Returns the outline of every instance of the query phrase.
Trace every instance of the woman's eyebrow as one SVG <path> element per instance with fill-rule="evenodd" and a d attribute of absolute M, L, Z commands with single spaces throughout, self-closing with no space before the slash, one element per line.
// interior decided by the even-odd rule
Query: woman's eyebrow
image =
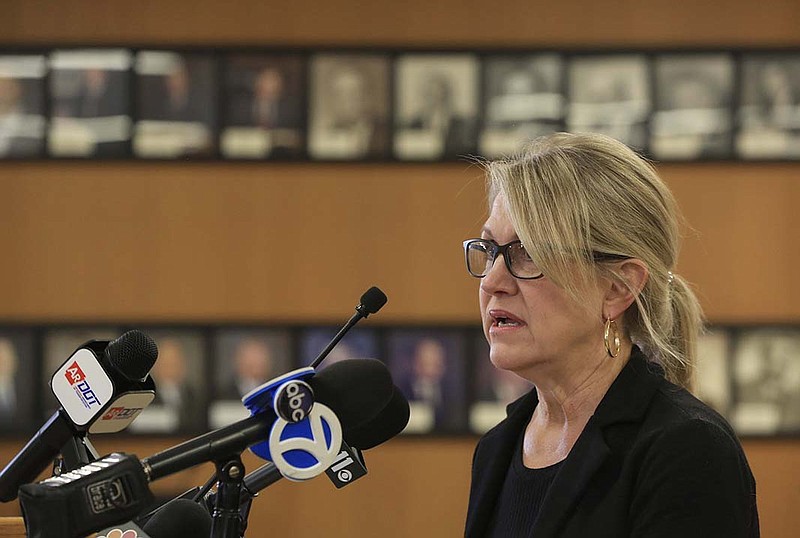
<path fill-rule="evenodd" d="M 489 226 L 488 225 L 484 225 L 481 230 L 481 236 L 487 238 L 493 238 L 493 235 Z"/>

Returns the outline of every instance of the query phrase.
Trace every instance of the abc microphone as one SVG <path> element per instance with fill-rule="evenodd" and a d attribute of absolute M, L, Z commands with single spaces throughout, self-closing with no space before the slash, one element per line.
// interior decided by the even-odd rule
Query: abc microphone
<path fill-rule="evenodd" d="M 18 487 L 33 480 L 46 469 L 70 439 L 90 433 L 116 432 L 125 428 L 154 397 L 155 385 L 148 373 L 157 359 L 158 351 L 154 342 L 142 332 L 133 329 L 111 342 L 91 341 L 78 348 L 73 354 L 56 372 L 51 381 L 51 387 L 61 406 L 4 469 L 0 474 L 0 501 L 7 502 L 16 498 Z"/>
<path fill-rule="evenodd" d="M 360 473 L 351 467 L 350 463 L 363 468 L 363 461 L 359 462 L 360 456 L 357 452 L 363 450 L 369 450 L 387 441 L 400 433 L 408 423 L 410 413 L 408 401 L 398 387 L 394 386 L 392 396 L 388 403 L 370 420 L 357 426 L 345 430 L 342 450 L 336 460 L 326 472 L 336 487 L 341 488 L 367 473 L 365 468 Z M 244 489 L 252 496 L 284 477 L 273 463 L 268 463 L 245 476 L 243 483 Z M 356 452 L 355 457 L 348 453 L 348 448 Z M 340 473 L 346 469 L 351 475 Z"/>
<path fill-rule="evenodd" d="M 370 422 L 386 405 L 393 396 L 393 385 L 390 374 L 382 362 L 372 359 L 350 359 L 333 364 L 309 379 L 308 383 L 313 391 L 315 401 L 331 409 L 337 416 L 344 431 Z M 268 407 L 261 412 L 245 419 L 187 441 L 143 460 L 144 467 L 150 482 L 202 463 L 237 453 L 268 438 L 271 427 L 276 420 L 275 413 Z"/>

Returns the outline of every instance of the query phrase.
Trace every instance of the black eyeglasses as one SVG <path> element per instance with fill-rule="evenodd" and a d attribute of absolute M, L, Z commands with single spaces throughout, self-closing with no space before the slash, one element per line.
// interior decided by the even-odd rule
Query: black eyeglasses
<path fill-rule="evenodd" d="M 498 255 L 502 254 L 507 268 L 510 274 L 518 279 L 527 280 L 539 279 L 545 275 L 538 267 L 519 240 L 512 241 L 504 245 L 498 245 L 495 241 L 487 239 L 467 239 L 463 244 L 468 272 L 473 276 L 479 278 L 485 277 L 492 267 Z M 628 256 L 598 252 L 592 252 L 593 261 L 616 261 L 630 258 Z"/>
<path fill-rule="evenodd" d="M 468 272 L 473 276 L 479 278 L 486 276 L 493 265 L 498 255 L 502 254 L 507 268 L 510 274 L 517 278 L 527 280 L 537 279 L 544 276 L 522 245 L 521 241 L 517 240 L 499 246 L 495 241 L 487 239 L 470 239 L 463 242 Z"/>

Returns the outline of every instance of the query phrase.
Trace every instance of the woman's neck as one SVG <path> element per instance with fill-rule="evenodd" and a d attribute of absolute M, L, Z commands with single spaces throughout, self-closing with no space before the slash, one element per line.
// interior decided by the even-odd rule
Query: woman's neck
<path fill-rule="evenodd" d="M 619 356 L 613 358 L 605 355 L 594 358 L 585 357 L 581 360 L 574 362 L 575 366 L 570 370 L 570 364 L 565 364 L 565 371 L 535 381 L 539 402 L 527 427 L 523 447 L 523 460 L 528 467 L 540 467 L 550 465 L 566 458 L 569 452 L 613 382 L 629 360 L 632 346 L 628 343 L 621 350 Z"/>

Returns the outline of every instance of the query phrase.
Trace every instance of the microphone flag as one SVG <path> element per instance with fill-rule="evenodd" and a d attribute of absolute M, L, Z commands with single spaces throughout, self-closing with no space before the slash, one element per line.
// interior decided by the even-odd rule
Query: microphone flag
<path fill-rule="evenodd" d="M 303 481 L 317 476 L 322 473 L 335 462 L 341 448 L 343 436 L 341 425 L 335 413 L 324 404 L 316 403 L 306 418 L 299 422 L 289 422 L 279 417 L 273 425 L 269 438 L 269 452 L 263 453 L 263 444 L 252 448 L 253 452 L 265 459 L 272 460 L 283 476 L 294 481 Z"/>

